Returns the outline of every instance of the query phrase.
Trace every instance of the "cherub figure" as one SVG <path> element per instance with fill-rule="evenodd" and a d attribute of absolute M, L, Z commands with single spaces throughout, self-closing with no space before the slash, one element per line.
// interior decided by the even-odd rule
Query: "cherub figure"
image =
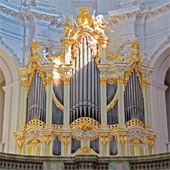
<path fill-rule="evenodd" d="M 103 37 L 107 36 L 105 34 L 105 29 L 107 26 L 107 24 L 110 24 L 105 20 L 103 15 L 97 15 L 95 18 L 95 10 L 93 13 L 92 19 L 93 17 L 93 22 L 94 30 L 100 35 L 105 36 Z"/>
<path fill-rule="evenodd" d="M 42 52 L 41 62 L 44 63 L 49 63 L 48 58 L 49 53 L 47 48 L 45 49 L 43 49 Z"/>

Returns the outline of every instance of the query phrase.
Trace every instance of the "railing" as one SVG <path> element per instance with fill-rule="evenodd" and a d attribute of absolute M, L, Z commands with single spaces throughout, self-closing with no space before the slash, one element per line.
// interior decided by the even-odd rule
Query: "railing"
<path fill-rule="evenodd" d="M 99 157 L 96 155 L 77 155 L 74 157 L 49 156 L 42 157 L 40 156 L 33 156 L 23 155 L 0 153 L 0 170 L 8 170 L 6 169 L 15 170 L 52 170 L 56 169 L 65 170 L 78 170 L 82 169 L 95 170 L 110 170 L 115 169 L 122 170 L 126 169 L 127 170 L 170 170 L 170 153 L 159 154 L 155 155 L 139 156 L 135 156 L 131 157 L 131 156 L 122 157 L 118 156 L 114 157 Z"/>

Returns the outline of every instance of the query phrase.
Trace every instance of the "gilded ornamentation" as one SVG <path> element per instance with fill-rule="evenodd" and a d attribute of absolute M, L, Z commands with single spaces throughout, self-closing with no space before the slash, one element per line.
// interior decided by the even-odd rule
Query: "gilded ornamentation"
<path fill-rule="evenodd" d="M 64 112 L 64 107 L 56 97 L 54 93 L 54 90 L 52 96 L 53 101 L 57 108 Z"/>
<path fill-rule="evenodd" d="M 132 143 L 137 147 L 141 144 L 143 143 L 137 138 L 135 136 L 132 140 L 131 138 L 131 143 Z"/>
<path fill-rule="evenodd" d="M 92 129 L 92 127 L 91 123 L 87 122 L 89 121 L 85 121 L 80 124 L 79 125 L 79 129 L 84 131 L 85 132 L 86 132 Z"/>
<path fill-rule="evenodd" d="M 26 127 L 33 126 L 37 126 L 43 128 L 45 127 L 45 123 L 42 121 L 37 119 L 33 119 L 31 120 L 27 123 Z"/>
<path fill-rule="evenodd" d="M 21 85 L 23 89 L 24 88 L 27 86 L 28 82 L 29 81 L 23 80 L 25 81 L 21 81 Z"/>
<path fill-rule="evenodd" d="M 118 99 L 118 90 L 117 90 L 115 95 L 113 99 L 111 101 L 107 106 L 107 111 L 110 111 L 115 105 Z"/>
<path fill-rule="evenodd" d="M 143 80 L 142 83 L 144 87 L 148 87 L 149 85 L 149 80 Z"/>
<path fill-rule="evenodd" d="M 100 81 L 101 85 L 106 85 L 106 78 L 100 77 Z"/>
<path fill-rule="evenodd" d="M 126 141 L 126 133 L 119 133 L 119 135 L 120 143 L 124 145 Z"/>
<path fill-rule="evenodd" d="M 66 147 L 69 143 L 70 141 L 70 135 L 66 134 L 64 135 L 63 136 L 63 142 Z"/>
<path fill-rule="evenodd" d="M 152 136 L 149 136 L 147 137 L 148 141 L 148 145 L 149 147 L 153 147 L 154 142 L 154 138 L 156 137 Z"/>
<path fill-rule="evenodd" d="M 108 135 L 101 135 L 101 142 L 105 147 L 108 142 Z"/>
<path fill-rule="evenodd" d="M 107 78 L 107 83 L 110 85 L 114 85 L 116 83 L 117 79 L 115 78 L 109 78 L 108 80 Z"/>
<path fill-rule="evenodd" d="M 54 84 L 56 85 L 60 85 L 64 84 L 64 80 L 61 78 L 56 78 L 58 79 L 54 79 Z"/>
<path fill-rule="evenodd" d="M 88 7 L 84 7 L 86 6 L 83 7 L 79 9 L 80 13 L 77 18 L 77 21 L 78 27 L 90 27 L 92 24 L 93 20 L 89 13 L 89 11 Z"/>
<path fill-rule="evenodd" d="M 49 145 L 52 139 L 52 134 L 44 134 L 45 139 L 45 143 L 48 145 Z"/>
<path fill-rule="evenodd" d="M 124 81 L 124 77 L 119 77 L 121 76 L 117 77 L 117 80 L 119 84 L 122 84 Z"/>
<path fill-rule="evenodd" d="M 81 153 L 86 153 L 86 154 L 90 152 L 91 149 L 92 151 L 92 149 L 86 146 L 85 146 L 81 148 L 80 147 Z"/>
<path fill-rule="evenodd" d="M 131 119 L 133 120 L 129 120 L 126 124 L 126 127 L 129 128 L 135 126 L 139 126 L 144 127 L 144 123 L 140 120 L 136 119 Z"/>
<path fill-rule="evenodd" d="M 19 148 L 23 148 L 22 147 L 24 143 L 24 136 L 17 136 L 17 143 Z"/>
<path fill-rule="evenodd" d="M 53 82 L 53 77 L 48 77 L 47 80 L 47 84 L 52 84 Z"/>
<path fill-rule="evenodd" d="M 117 140 L 117 134 L 114 135 L 116 142 Z"/>
<path fill-rule="evenodd" d="M 64 78 L 64 85 L 69 85 L 70 83 L 70 78 Z"/>

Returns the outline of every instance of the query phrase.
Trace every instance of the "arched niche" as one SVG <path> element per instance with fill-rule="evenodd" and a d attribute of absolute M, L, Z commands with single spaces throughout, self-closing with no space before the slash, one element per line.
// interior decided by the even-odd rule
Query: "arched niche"
<path fill-rule="evenodd" d="M 165 77 L 170 65 L 170 47 L 166 46 L 154 56 L 152 62 L 151 60 L 151 65 L 154 69 L 152 74 L 151 75 L 151 79 L 149 88 L 149 92 L 150 102 L 149 100 L 150 108 L 150 115 L 151 125 L 154 130 L 158 132 L 158 134 L 155 141 L 155 145 L 156 147 L 154 149 L 155 153 L 164 153 L 168 151 L 167 149 L 168 137 L 168 130 L 167 119 L 166 108 L 165 91 L 167 90 L 167 86 L 164 83 Z"/>
<path fill-rule="evenodd" d="M 6 152 L 15 153 L 16 147 L 16 141 L 13 135 L 13 132 L 16 131 L 17 127 L 18 119 L 17 120 L 19 109 L 19 105 L 20 97 L 19 99 L 20 90 L 20 86 L 19 77 L 18 73 L 16 69 L 16 66 L 13 60 L 12 61 L 12 56 L 8 55 L 11 53 L 6 50 L 1 48 L 0 49 L 0 69 L 2 73 L 5 83 L 2 87 L 4 95 L 5 96 L 2 96 L 4 100 L 3 109 L 4 110 L 1 116 L 4 118 L 0 121 L 4 121 L 0 123 L 2 123 L 2 134 L 0 143 L 1 151 L 3 147 L 2 147 L 4 144 L 4 152 Z"/>

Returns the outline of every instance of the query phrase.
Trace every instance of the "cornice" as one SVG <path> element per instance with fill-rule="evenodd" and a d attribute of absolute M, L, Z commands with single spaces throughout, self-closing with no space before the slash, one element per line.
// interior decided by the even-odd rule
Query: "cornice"
<path fill-rule="evenodd" d="M 16 9 L 11 9 L 13 8 L 9 7 L 6 5 L 1 4 L 0 7 L 0 11 L 3 11 L 1 12 L 6 14 L 7 15 L 11 15 L 9 16 L 14 17 L 22 21 L 24 21 L 26 19 L 29 21 L 31 21 L 35 19 L 39 20 L 43 20 L 46 21 L 51 22 L 51 20 L 56 19 L 56 21 L 59 17 L 59 15 L 53 13 L 55 12 L 52 10 L 53 11 L 52 14 L 42 13 L 44 12 L 38 12 L 34 10 L 36 9 L 26 8 L 22 8 L 18 7 L 17 11 Z"/>
<path fill-rule="evenodd" d="M 141 6 L 143 5 L 138 5 L 130 7 L 117 10 L 112 11 L 108 11 L 108 13 L 111 19 L 109 22 L 111 23 L 109 24 L 118 24 L 118 22 L 128 20 L 126 19 L 131 19 L 136 17 L 137 19 L 141 19 L 146 18 L 147 20 L 149 19 L 153 19 L 155 17 L 161 16 L 166 14 L 170 12 L 170 2 L 166 1 L 165 1 L 158 4 L 152 6 L 146 7 Z"/>

